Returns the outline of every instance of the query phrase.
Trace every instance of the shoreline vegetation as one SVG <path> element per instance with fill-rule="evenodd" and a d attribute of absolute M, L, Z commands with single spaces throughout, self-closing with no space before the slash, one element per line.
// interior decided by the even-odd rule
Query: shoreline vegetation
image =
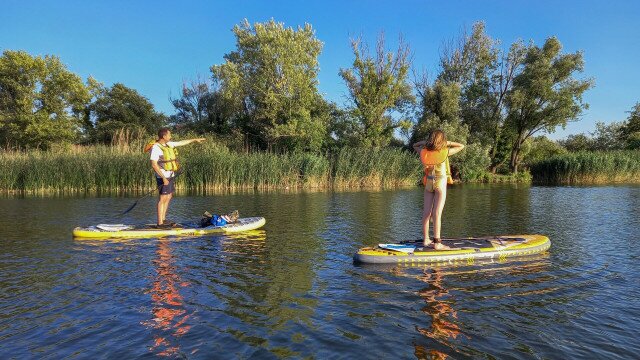
<path fill-rule="evenodd" d="M 384 148 L 365 152 L 357 149 L 344 148 L 332 154 L 245 152 L 234 152 L 219 144 L 194 147 L 181 152 L 183 171 L 175 181 L 179 190 L 198 191 L 301 189 L 347 189 L 418 187 L 423 172 L 419 160 L 413 153 L 399 148 Z M 148 155 L 132 147 L 96 145 L 46 151 L 8 151 L 0 153 L 0 165 L 6 170 L 0 173 L 0 193 L 71 193 L 124 191 L 128 192 L 147 191 L 156 186 L 148 162 Z M 565 153 L 541 160 L 531 165 L 530 170 L 507 175 L 485 173 L 459 183 L 510 183 L 573 184 L 640 183 L 640 151 L 630 151 Z"/>
<path fill-rule="evenodd" d="M 221 145 L 200 145 L 181 151 L 181 164 L 184 170 L 176 180 L 177 189 L 192 191 L 245 190 L 262 190 L 295 188 L 308 189 L 322 189 L 339 188 L 350 189 L 373 188 L 393 188 L 417 186 L 422 178 L 422 167 L 416 155 L 400 148 L 371 149 L 365 152 L 360 149 L 344 148 L 335 153 L 325 154 L 298 153 L 234 152 Z M 75 146 L 69 149 L 41 151 L 7 151 L 0 153 L 0 164 L 6 171 L 0 173 L 0 193 L 40 193 L 53 192 L 70 193 L 126 191 L 147 191 L 155 186 L 147 154 L 132 147 L 94 145 L 90 146 Z M 471 182 L 530 182 L 530 175 L 522 172 L 520 176 L 483 174 Z"/>
<path fill-rule="evenodd" d="M 571 152 L 557 155 L 539 161 L 531 166 L 532 179 L 535 183 L 563 185 L 575 185 L 625 183 L 640 183 L 640 150 L 618 150 L 616 151 L 587 151 Z"/>
<path fill-rule="evenodd" d="M 183 190 L 230 190 L 253 189 L 259 190 L 297 188 L 327 188 L 335 186 L 348 188 L 412 186 L 416 184 L 421 171 L 419 162 L 407 152 L 399 149 L 379 149 L 366 154 L 349 149 L 343 149 L 335 154 L 321 155 L 306 153 L 284 153 L 280 154 L 261 152 L 242 153 L 231 151 L 221 146 L 199 146 L 181 151 L 181 164 L 184 170 L 176 180 L 176 188 Z M 7 170 L 0 175 L 0 191 L 4 193 L 15 192 L 66 192 L 70 193 L 93 191 L 147 191 L 156 186 L 147 155 L 141 151 L 112 146 L 88 146 L 55 151 L 3 152 L 0 156 L 0 164 Z"/>

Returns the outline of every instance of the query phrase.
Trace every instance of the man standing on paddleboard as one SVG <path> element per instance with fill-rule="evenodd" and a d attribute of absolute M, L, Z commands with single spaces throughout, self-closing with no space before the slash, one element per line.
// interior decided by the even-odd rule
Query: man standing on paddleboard
<path fill-rule="evenodd" d="M 150 151 L 150 155 L 151 165 L 155 173 L 159 194 L 159 199 L 157 205 L 157 227 L 170 227 L 176 224 L 171 222 L 165 223 L 167 210 L 171 199 L 175 189 L 174 180 L 179 169 L 179 164 L 177 158 L 177 147 L 189 144 L 195 142 L 199 143 L 206 140 L 205 138 L 197 138 L 174 142 L 175 141 L 171 141 L 171 133 L 169 129 L 165 128 L 161 128 L 158 132 L 158 139 L 154 142 L 150 143 L 145 146 L 145 151 Z"/>

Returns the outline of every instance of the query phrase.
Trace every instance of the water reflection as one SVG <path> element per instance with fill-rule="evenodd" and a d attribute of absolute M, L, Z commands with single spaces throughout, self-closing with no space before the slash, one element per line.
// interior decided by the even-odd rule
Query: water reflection
<path fill-rule="evenodd" d="M 460 327 L 457 323 L 457 313 L 452 306 L 454 302 L 452 299 L 448 299 L 449 295 L 449 291 L 444 287 L 442 270 L 435 268 L 424 270 L 422 275 L 418 276 L 418 280 L 425 282 L 428 286 L 420 290 L 418 294 L 425 302 L 426 305 L 422 308 L 422 312 L 432 319 L 429 327 L 416 326 L 416 330 L 421 334 L 444 345 L 449 346 L 449 339 L 456 339 L 461 333 Z M 428 349 L 420 344 L 415 344 L 415 353 L 418 358 L 445 359 L 448 355 L 435 349 Z"/>
<path fill-rule="evenodd" d="M 423 312 L 431 317 L 431 328 L 417 327 L 415 328 L 422 334 L 430 338 L 443 342 L 451 338 L 456 339 L 460 333 L 460 327 L 454 322 L 457 318 L 457 312 L 452 308 L 453 300 L 447 300 L 449 292 L 443 285 L 443 276 L 441 270 L 435 268 L 430 270 L 425 270 L 422 276 L 417 278 L 429 285 L 421 290 L 417 293 L 424 299 L 426 306 L 422 308 Z"/>
<path fill-rule="evenodd" d="M 154 341 L 153 345 L 149 350 L 159 356 L 175 356 L 180 350 L 178 339 L 189 331 L 191 326 L 186 323 L 191 316 L 186 309 L 183 297 L 180 292 L 180 288 L 189 286 L 188 282 L 183 282 L 177 273 L 177 268 L 171 250 L 171 240 L 165 239 L 160 239 L 157 244 L 156 257 L 153 261 L 157 275 L 153 281 L 150 292 L 153 303 L 152 312 L 153 318 L 144 324 L 154 330 L 153 335 Z"/>
<path fill-rule="evenodd" d="M 447 193 L 447 201 L 443 214 L 443 237 L 456 237 L 479 236 L 502 234 L 535 233 L 541 229 L 532 229 L 530 225 L 531 219 L 531 212 L 536 210 L 530 206 L 531 199 L 529 186 L 500 187 L 484 184 L 452 186 Z"/>
<path fill-rule="evenodd" d="M 412 341 L 413 355 L 419 359 L 475 358 L 487 356 L 493 352 L 489 349 L 480 352 L 478 347 L 470 347 L 466 344 L 488 341 L 499 341 L 505 334 L 487 333 L 483 328 L 494 328 L 496 321 L 507 327 L 510 321 L 524 321 L 525 326 L 511 332 L 525 332 L 530 337 L 543 336 L 536 328 L 531 326 L 531 322 L 551 320 L 544 303 L 552 304 L 557 302 L 562 289 L 552 285 L 556 280 L 548 274 L 552 268 L 549 252 L 528 257 L 475 261 L 464 265 L 410 266 L 368 265 L 368 280 L 397 288 L 398 284 L 409 283 L 411 288 L 419 289 L 415 294 L 421 305 L 412 318 L 412 327 L 419 336 Z M 553 316 L 564 316 L 562 312 L 555 312 Z M 505 307 L 496 307 L 496 303 L 503 303 Z M 526 342 L 521 343 L 517 346 L 527 347 Z M 376 272 L 378 276 L 373 276 L 370 272 Z"/>
<path fill-rule="evenodd" d="M 293 199 L 286 205 L 290 211 L 282 212 L 282 199 L 276 199 L 270 206 L 276 207 L 268 224 L 277 224 L 277 229 L 272 231 L 258 231 L 221 239 L 221 246 L 225 259 L 220 263 L 222 274 L 230 274 L 234 279 L 210 279 L 215 285 L 214 292 L 229 305 L 222 311 L 229 317 L 240 320 L 240 324 L 250 324 L 258 328 L 269 328 L 268 332 L 258 331 L 246 331 L 245 326 L 230 326 L 222 330 L 249 346 L 263 346 L 273 353 L 294 356 L 298 354 L 285 346 L 278 347 L 266 340 L 271 332 L 284 332 L 289 337 L 289 341 L 283 341 L 283 345 L 289 342 L 299 343 L 306 339 L 302 334 L 293 332 L 292 328 L 302 325 L 311 326 L 311 320 L 319 299 L 307 295 L 312 291 L 314 282 L 317 277 L 316 267 L 323 259 L 325 253 L 322 241 L 316 233 L 322 231 L 326 214 L 326 202 L 323 194 L 306 194 Z"/>

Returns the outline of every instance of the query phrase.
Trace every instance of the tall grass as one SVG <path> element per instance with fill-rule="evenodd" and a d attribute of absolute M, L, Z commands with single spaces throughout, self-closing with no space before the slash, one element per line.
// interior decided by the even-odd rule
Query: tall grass
<path fill-rule="evenodd" d="M 175 182 L 179 189 L 200 190 L 241 189 L 270 189 L 292 187 L 319 188 L 336 186 L 343 187 L 391 187 L 417 184 L 421 176 L 420 163 L 414 155 L 398 149 L 364 150 L 358 149 L 344 149 L 337 153 L 325 156 L 303 153 L 279 154 L 258 152 L 250 153 L 231 152 L 224 146 L 208 143 L 180 147 L 180 158 L 184 171 Z M 135 147 L 111 146 L 87 146 L 53 151 L 7 152 L 0 153 L 0 192 L 37 192 L 138 191 L 153 189 L 155 182 L 147 155 Z"/>
<path fill-rule="evenodd" d="M 343 148 L 331 158 L 332 162 L 332 177 L 334 185 L 341 187 L 359 187 L 380 186 L 384 187 L 416 185 L 422 176 L 422 166 L 416 156 L 403 150 L 390 148 L 380 149 Z"/>
<path fill-rule="evenodd" d="M 640 151 L 636 150 L 626 151 L 609 151 L 577 152 L 557 155 L 533 164 L 530 169 L 534 182 L 552 184 L 596 184 L 629 182 L 640 183 Z"/>
<path fill-rule="evenodd" d="M 91 190 L 123 190 L 147 188 L 153 184 L 153 178 L 149 177 L 149 169 L 147 157 L 142 154 L 138 154 L 131 152 L 124 152 L 116 148 L 101 146 L 94 146 L 89 149 L 48 152 L 38 151 L 24 152 L 3 152 L 0 157 L 0 190 L 5 191 L 31 191 L 35 192 L 54 191 L 69 192 Z"/>

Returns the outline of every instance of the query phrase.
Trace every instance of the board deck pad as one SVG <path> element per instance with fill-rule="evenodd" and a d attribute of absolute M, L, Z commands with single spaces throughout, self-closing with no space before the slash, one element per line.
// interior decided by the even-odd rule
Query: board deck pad
<path fill-rule="evenodd" d="M 516 245 L 526 241 L 526 238 L 510 237 L 485 237 L 481 238 L 447 238 L 441 239 L 443 244 L 453 249 L 477 249 L 500 248 L 504 248 Z M 435 251 L 432 246 L 423 247 L 423 241 L 419 239 L 413 240 L 406 240 L 396 243 L 378 244 L 380 248 L 405 252 L 431 252 Z"/>
<path fill-rule="evenodd" d="M 130 230 L 135 228 L 135 226 L 122 224 L 99 224 L 95 226 L 95 227 L 101 230 L 108 231 L 115 231 Z"/>
<path fill-rule="evenodd" d="M 402 263 L 455 261 L 497 257 L 502 258 L 512 256 L 523 256 L 543 252 L 550 247 L 550 239 L 543 235 L 506 235 L 504 236 L 496 236 L 461 238 L 442 238 L 442 243 L 450 248 L 436 250 L 430 245 L 424 248 L 422 239 L 407 240 L 394 243 L 382 243 L 372 247 L 366 247 L 359 249 L 354 256 L 354 261 L 360 263 Z"/>

